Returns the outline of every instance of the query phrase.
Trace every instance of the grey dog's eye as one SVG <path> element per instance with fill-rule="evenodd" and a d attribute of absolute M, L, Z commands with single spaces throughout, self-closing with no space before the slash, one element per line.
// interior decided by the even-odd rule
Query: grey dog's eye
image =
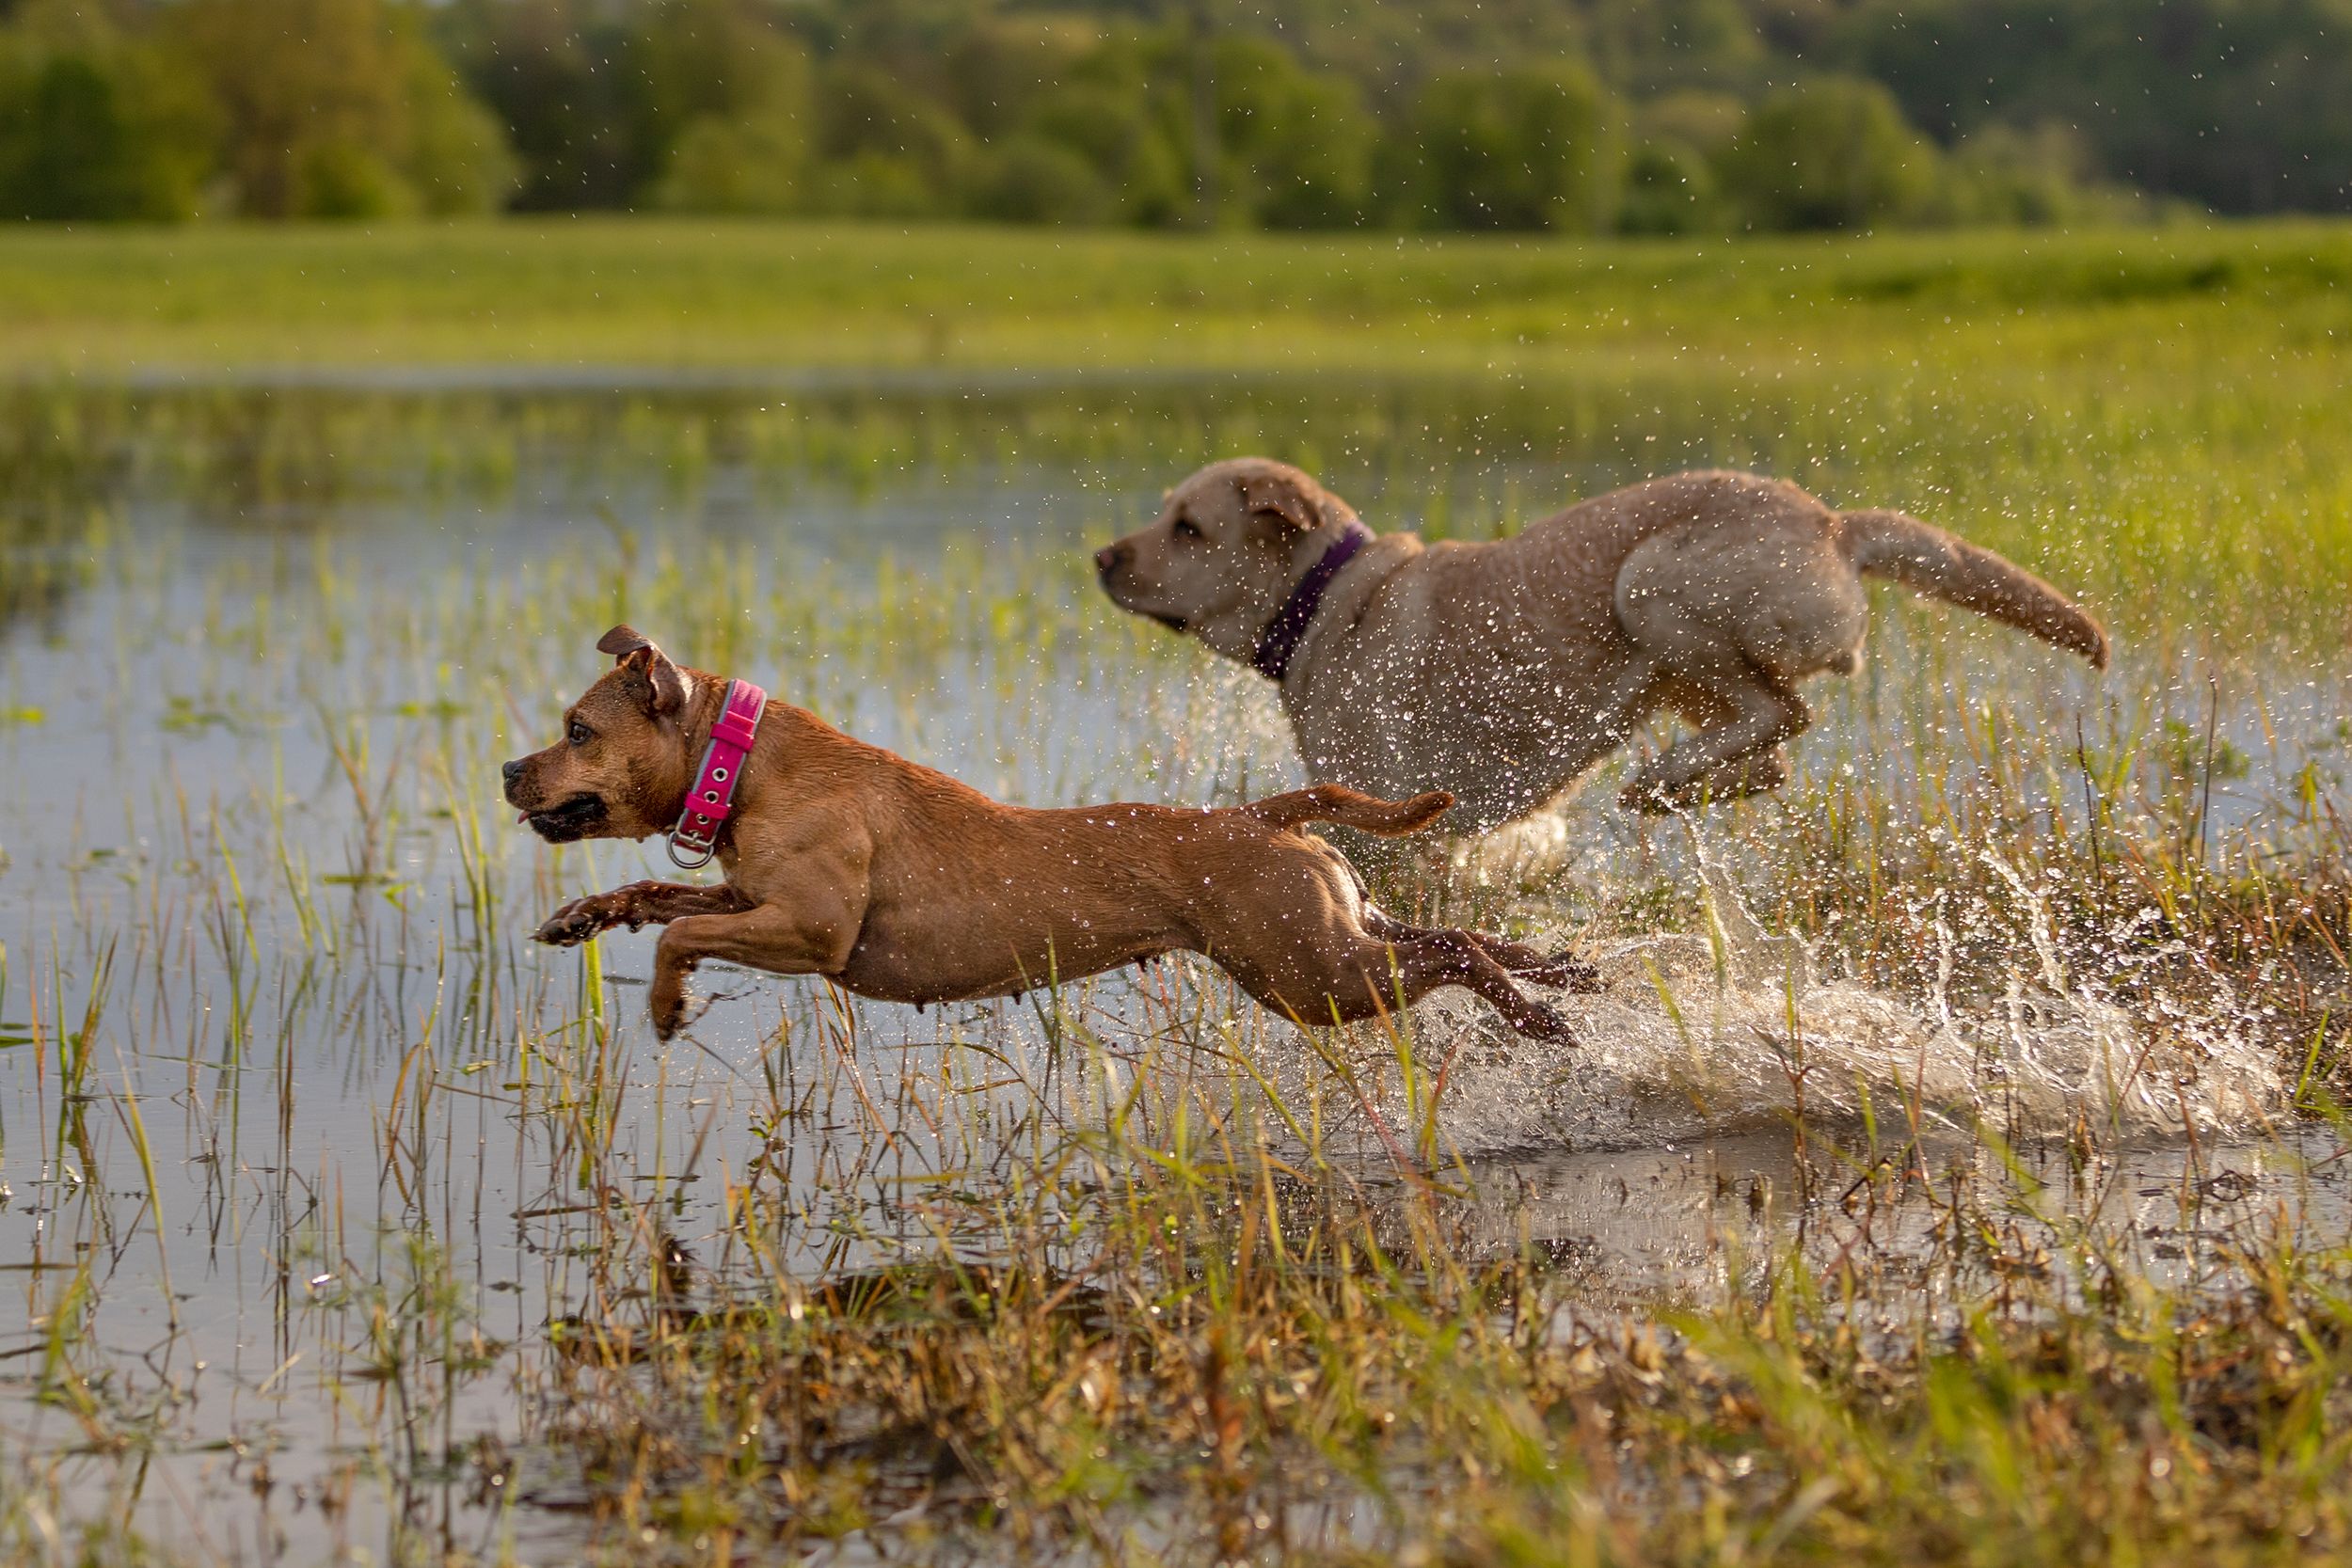
<path fill-rule="evenodd" d="M 575 721 L 568 728 L 568 741 L 575 746 L 584 746 L 593 736 L 593 732 L 583 723 Z"/>
<path fill-rule="evenodd" d="M 1189 517 L 1180 515 L 1173 523 L 1172 531 L 1178 538 L 1197 539 L 1201 537 L 1201 531 Z"/>

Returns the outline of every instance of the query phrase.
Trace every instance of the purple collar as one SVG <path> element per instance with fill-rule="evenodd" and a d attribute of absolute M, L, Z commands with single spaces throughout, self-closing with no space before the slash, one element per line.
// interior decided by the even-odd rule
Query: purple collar
<path fill-rule="evenodd" d="M 1261 632 L 1251 657 L 1252 668 L 1279 684 L 1284 679 L 1290 659 L 1335 576 L 1373 536 L 1371 531 L 1359 521 L 1350 518 L 1336 540 L 1294 588 L 1279 612 Z"/>

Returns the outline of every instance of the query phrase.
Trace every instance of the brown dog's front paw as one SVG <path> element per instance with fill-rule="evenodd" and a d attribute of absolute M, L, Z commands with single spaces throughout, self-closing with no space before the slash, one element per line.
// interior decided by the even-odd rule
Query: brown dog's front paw
<path fill-rule="evenodd" d="M 592 939 L 614 923 L 601 896 L 590 896 L 575 900 L 560 908 L 533 934 L 533 941 L 546 944 L 559 946 L 576 945 Z"/>
<path fill-rule="evenodd" d="M 666 1042 L 675 1037 L 686 1021 L 688 994 L 681 986 L 655 990 L 649 997 L 648 1008 L 651 1021 L 657 1038 Z"/>
<path fill-rule="evenodd" d="M 657 964 L 657 973 L 648 993 L 648 1011 L 657 1037 L 665 1042 L 671 1039 L 706 1008 L 707 1004 L 698 1004 L 685 983 L 693 967 L 689 963 L 673 968 Z"/>
<path fill-rule="evenodd" d="M 1581 1037 L 1566 1017 L 1555 1009 L 1543 1005 L 1531 1003 L 1518 1014 L 1508 1020 L 1516 1030 L 1532 1037 L 1567 1046 L 1581 1046 Z"/>

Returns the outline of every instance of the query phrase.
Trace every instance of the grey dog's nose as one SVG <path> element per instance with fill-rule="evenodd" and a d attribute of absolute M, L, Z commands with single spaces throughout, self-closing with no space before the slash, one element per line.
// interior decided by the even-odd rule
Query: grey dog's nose
<path fill-rule="evenodd" d="M 523 759 L 514 759 L 502 764 L 502 777 L 510 784 L 518 778 L 525 765 Z"/>
<path fill-rule="evenodd" d="M 1099 573 L 1107 574 L 1118 566 L 1125 559 L 1126 551 L 1124 546 L 1116 543 L 1098 549 L 1093 555 Z"/>

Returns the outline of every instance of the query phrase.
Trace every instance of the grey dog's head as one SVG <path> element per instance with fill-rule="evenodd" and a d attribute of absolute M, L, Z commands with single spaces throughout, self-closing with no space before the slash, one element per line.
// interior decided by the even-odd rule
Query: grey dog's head
<path fill-rule="evenodd" d="M 1268 459 L 1252 457 L 1222 461 L 1201 468 L 1168 492 L 1155 522 L 1096 551 L 1095 560 L 1104 589 L 1119 606 L 1197 636 L 1218 652 L 1244 661 L 1298 578 L 1355 513 L 1301 469 Z"/>
<path fill-rule="evenodd" d="M 644 838 L 668 830 L 675 822 L 690 784 L 683 723 L 695 674 L 674 664 L 655 644 L 624 625 L 609 631 L 596 646 L 617 661 L 565 712 L 562 737 L 550 747 L 503 764 L 504 797 L 541 837 L 558 843 L 594 837 Z"/>

